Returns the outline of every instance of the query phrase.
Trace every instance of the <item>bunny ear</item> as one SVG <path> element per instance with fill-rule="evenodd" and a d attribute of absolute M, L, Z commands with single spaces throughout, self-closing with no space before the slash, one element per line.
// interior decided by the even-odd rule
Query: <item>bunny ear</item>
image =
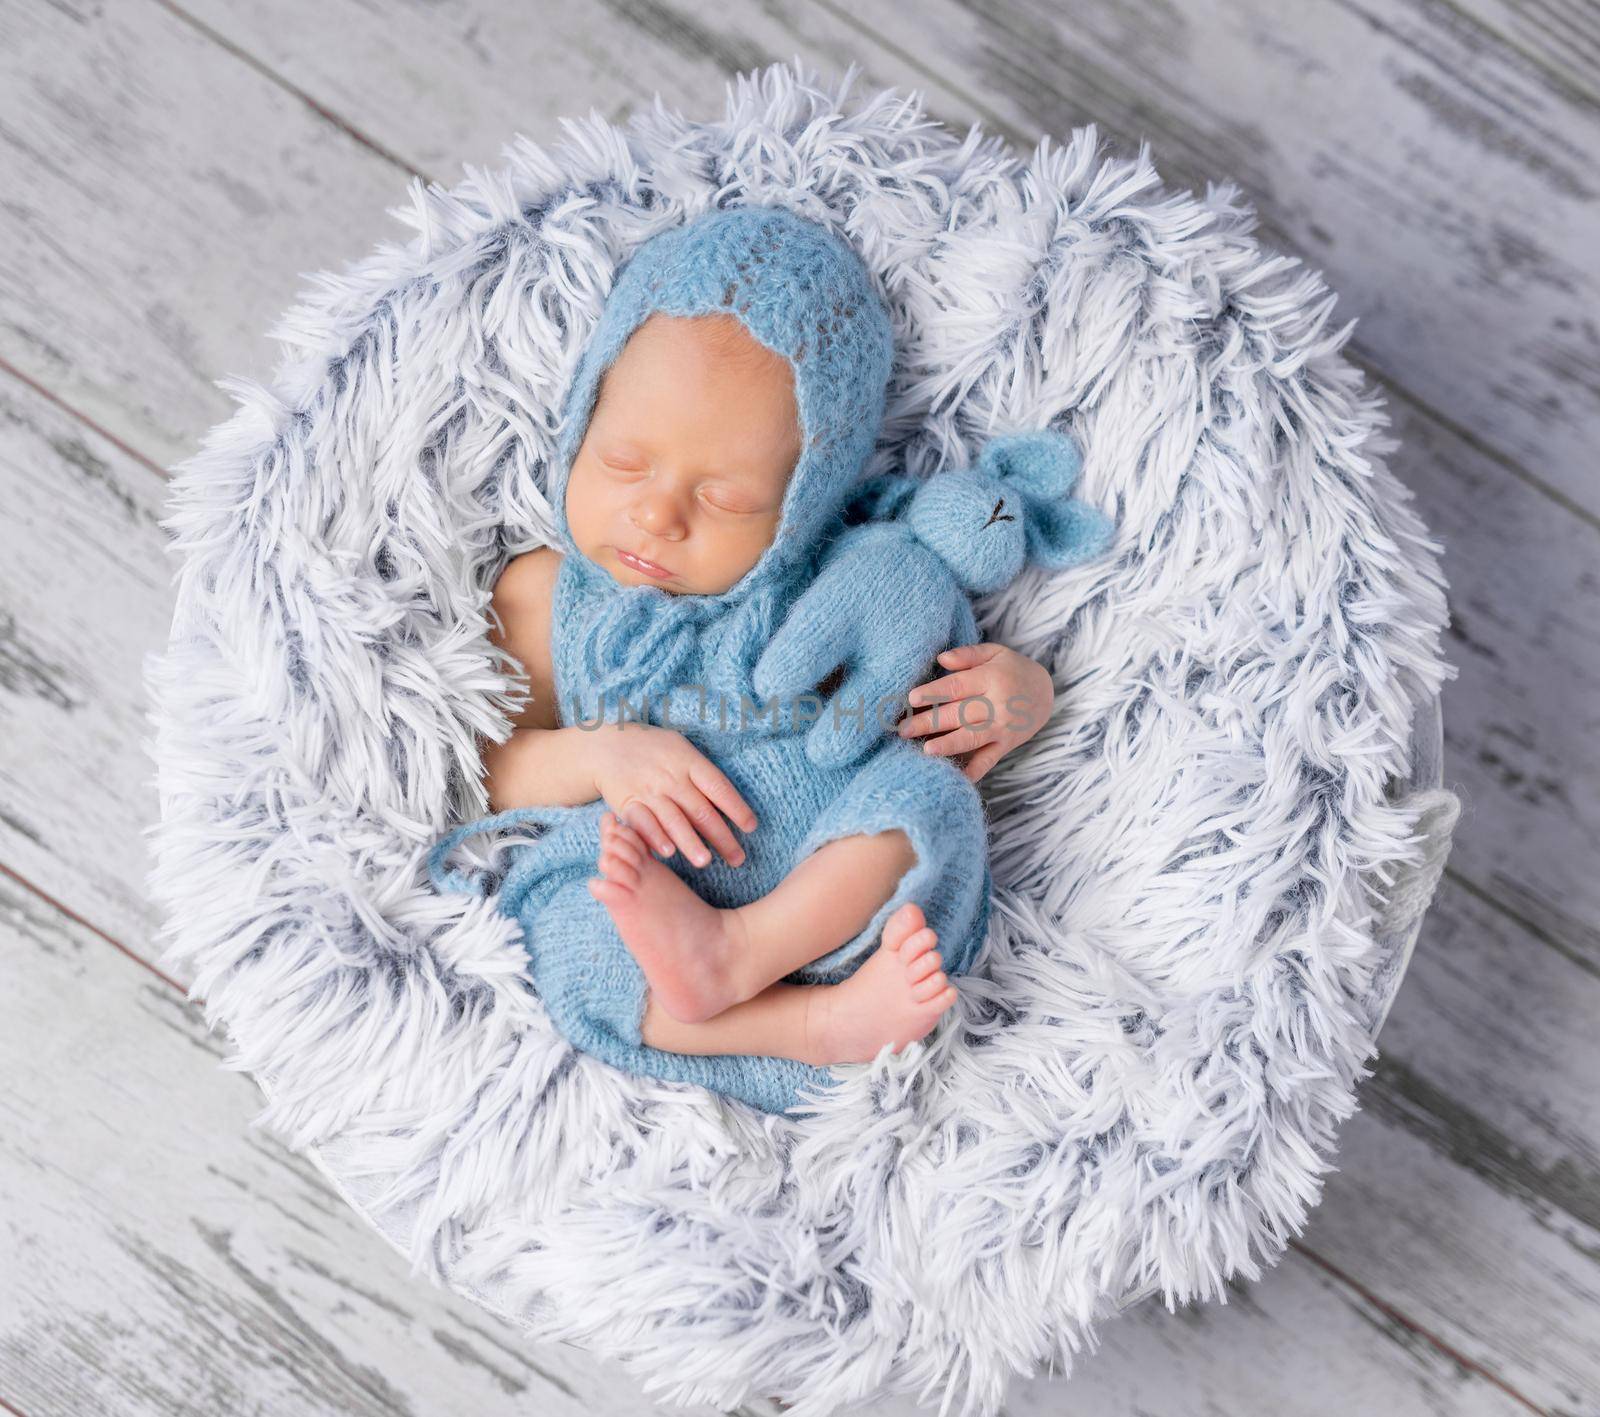
<path fill-rule="evenodd" d="M 1030 496 L 1044 498 L 1064 498 L 1077 483 L 1082 461 L 1077 442 L 1067 434 L 1052 430 L 1038 430 L 999 436 L 987 443 L 979 457 L 978 468 Z"/>
<path fill-rule="evenodd" d="M 1083 461 L 1075 439 L 1057 430 L 1039 430 L 1006 435 L 991 440 L 980 455 L 978 467 L 1021 494 L 1025 509 L 1024 520 L 1028 558 L 1047 569 L 1064 569 L 1087 560 L 1103 551 L 1112 540 L 1113 523 L 1102 511 L 1068 496 L 1078 480 Z"/>
<path fill-rule="evenodd" d="M 1048 501 L 1030 498 L 1026 502 L 1025 530 L 1029 559 L 1048 569 L 1059 570 L 1076 565 L 1097 555 L 1109 545 L 1112 537 L 1113 523 L 1103 512 L 1085 503 L 1069 499 Z"/>

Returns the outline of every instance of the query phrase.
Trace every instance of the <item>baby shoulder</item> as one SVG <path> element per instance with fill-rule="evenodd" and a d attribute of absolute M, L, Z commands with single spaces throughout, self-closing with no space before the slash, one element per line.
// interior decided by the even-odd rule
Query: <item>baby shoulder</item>
<path fill-rule="evenodd" d="M 563 557 L 554 547 L 541 547 L 513 557 L 499 576 L 492 593 L 491 640 L 517 660 L 529 678 L 532 698 L 514 724 L 518 727 L 556 727 L 560 723 L 555 701 L 553 658 L 551 644 L 551 613 L 555 582 Z"/>

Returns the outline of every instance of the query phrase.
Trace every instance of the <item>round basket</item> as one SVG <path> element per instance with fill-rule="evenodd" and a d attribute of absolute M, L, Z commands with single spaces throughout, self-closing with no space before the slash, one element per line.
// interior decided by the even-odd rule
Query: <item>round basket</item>
<path fill-rule="evenodd" d="M 656 104 L 618 128 L 593 115 L 551 153 L 519 139 L 502 169 L 411 194 L 412 238 L 316 281 L 275 332 L 287 351 L 270 387 L 229 380 L 240 408 L 173 477 L 166 525 L 180 569 L 172 638 L 147 667 L 161 808 L 150 884 L 177 961 L 270 1101 L 262 1120 L 314 1158 L 349 1202 L 424 1272 L 527 1327 L 621 1360 L 667 1401 L 733 1405 L 764 1395 L 807 1417 L 880 1395 L 935 1389 L 988 1417 L 1014 1374 L 1067 1370 L 1097 1322 L 1143 1293 L 1203 1300 L 1276 1260 L 1315 1202 L 1448 849 L 1457 803 L 1441 786 L 1439 697 L 1446 604 L 1438 552 L 1382 458 L 1393 448 L 1318 275 L 1260 247 L 1234 190 L 1169 191 L 1148 161 L 1105 156 L 1092 127 L 1024 156 L 974 130 L 961 138 L 923 117 L 916 95 L 828 90 L 796 63 L 736 80 L 721 119 L 692 123 Z M 983 632 L 1047 663 L 1058 687 L 1051 723 L 983 780 L 996 889 L 988 939 L 957 1003 L 924 1042 L 850 1069 L 810 1118 L 771 1117 L 695 1088 L 628 1077 L 569 1047 L 528 985 L 519 928 L 488 901 L 433 892 L 424 858 L 451 823 L 483 814 L 482 744 L 507 737 L 520 690 L 488 638 L 489 589 L 510 555 L 553 539 L 543 488 L 561 397 L 621 261 L 650 234 L 716 204 L 788 204 L 849 239 L 881 284 L 900 350 L 878 465 L 928 475 L 1008 430 L 1061 426 L 1085 451 L 1079 495 L 1112 516 L 1118 540 L 1096 563 L 1023 578 L 975 607 Z"/>

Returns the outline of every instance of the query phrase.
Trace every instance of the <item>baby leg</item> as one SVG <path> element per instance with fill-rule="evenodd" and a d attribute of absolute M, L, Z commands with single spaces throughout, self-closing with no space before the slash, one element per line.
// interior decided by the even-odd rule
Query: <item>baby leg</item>
<path fill-rule="evenodd" d="M 642 1042 L 663 1051 L 696 1054 L 754 1054 L 789 1058 L 816 1066 L 872 1061 L 886 1044 L 895 1052 L 907 1043 L 923 1038 L 955 1000 L 956 992 L 941 971 L 935 932 L 924 925 L 920 907 L 910 902 L 888 917 L 880 945 L 848 979 L 834 985 L 799 985 L 773 983 L 752 998 L 732 1006 L 702 1023 L 685 1023 L 673 1017 L 650 995 L 641 1027 Z"/>
<path fill-rule="evenodd" d="M 682 879 L 651 854 L 636 831 L 607 812 L 601 823 L 600 879 L 590 879 L 589 891 L 606 906 L 623 940 L 649 982 L 654 1001 L 671 1016 L 685 1023 L 700 1023 L 734 1005 L 752 999 L 767 986 L 860 933 L 917 859 L 906 834 L 897 830 L 832 839 L 805 858 L 766 897 L 734 909 L 719 909 L 702 900 Z"/>

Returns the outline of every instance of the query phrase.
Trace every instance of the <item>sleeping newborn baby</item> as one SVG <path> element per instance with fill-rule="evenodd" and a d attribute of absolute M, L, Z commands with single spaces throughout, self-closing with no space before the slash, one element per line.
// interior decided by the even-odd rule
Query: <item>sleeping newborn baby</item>
<path fill-rule="evenodd" d="M 866 1061 L 925 1036 L 957 997 L 949 980 L 973 964 L 987 923 L 990 889 L 983 810 L 973 782 L 1045 721 L 1052 691 L 1049 673 L 1011 650 L 979 644 L 965 589 L 988 588 L 973 559 L 977 528 L 1023 522 L 1021 475 L 1008 513 L 1003 490 L 969 524 L 919 503 L 911 479 L 859 480 L 878 436 L 893 351 L 888 318 L 858 257 L 824 228 L 780 207 L 715 211 L 646 242 L 621 272 L 574 379 L 549 490 L 562 544 L 515 558 L 494 589 L 500 645 L 526 669 L 532 696 L 509 741 L 485 753 L 493 816 L 451 832 L 429 862 L 440 888 L 464 888 L 441 861 L 469 833 L 528 822 L 546 830 L 518 848 L 495 903 L 524 924 L 533 982 L 558 1028 L 575 1044 L 630 1072 L 695 1082 L 773 1112 L 792 1108 L 806 1086 L 827 1087 L 829 1064 Z M 936 658 L 955 673 L 919 688 L 926 709 L 894 723 L 884 717 L 888 688 L 900 696 Z M 923 540 L 850 521 L 924 506 Z"/>

